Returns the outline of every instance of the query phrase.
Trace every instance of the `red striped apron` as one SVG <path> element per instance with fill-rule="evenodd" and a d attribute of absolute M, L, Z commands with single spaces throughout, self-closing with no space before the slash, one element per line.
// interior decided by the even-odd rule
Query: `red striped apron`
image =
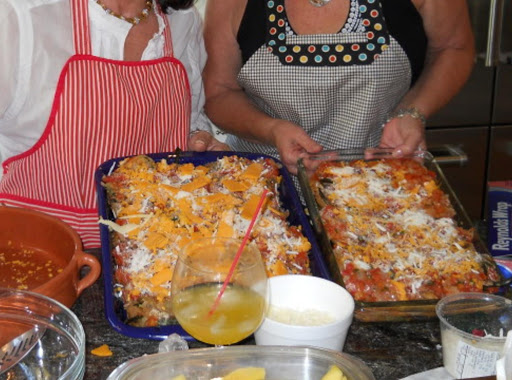
<path fill-rule="evenodd" d="M 189 130 L 191 106 L 190 91 L 186 70 L 179 60 L 172 57 L 172 44 L 168 19 L 163 15 L 165 22 L 165 57 L 156 60 L 136 62 L 118 61 L 92 56 L 88 16 L 88 0 L 70 0 L 72 12 L 75 54 L 66 62 L 59 78 L 49 119 L 43 134 L 34 146 L 25 152 L 6 160 L 3 165 L 4 172 L 0 185 L 0 202 L 10 206 L 28 207 L 59 217 L 69 224 L 80 234 L 85 248 L 95 248 L 99 246 L 99 235 L 97 202 L 94 181 L 94 171 L 103 162 L 114 157 L 137 154 L 172 151 L 178 147 L 185 148 Z"/>

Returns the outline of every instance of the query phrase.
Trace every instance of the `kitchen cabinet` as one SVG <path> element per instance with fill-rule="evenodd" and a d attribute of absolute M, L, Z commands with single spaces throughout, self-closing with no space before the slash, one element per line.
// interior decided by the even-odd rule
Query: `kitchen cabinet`
<path fill-rule="evenodd" d="M 512 125 L 506 125 L 502 126 L 493 126 L 491 129 L 489 155 L 488 175 L 487 176 L 489 181 L 495 181 L 512 180 Z M 512 100 L 509 107 L 512 108 Z"/>
<path fill-rule="evenodd" d="M 426 135 L 427 139 L 428 149 L 439 159 L 438 163 L 450 186 L 465 209 L 470 219 L 475 221 L 481 219 L 482 205 L 484 200 L 485 188 L 487 151 L 488 127 L 458 127 L 456 128 L 450 128 L 428 129 Z M 446 144 L 461 150 L 468 157 L 452 160 L 444 160 L 443 157 L 449 157 L 453 156 L 453 152 L 447 149 L 442 149 Z"/>
<path fill-rule="evenodd" d="M 444 164 L 440 167 L 472 220 L 486 219 L 485 209 L 487 185 L 488 181 L 505 180 L 512 180 L 512 23 L 508 22 L 512 17 L 512 0 L 468 0 L 477 53 L 474 69 L 468 81 L 455 98 L 427 122 L 427 143 L 429 148 L 447 143 L 463 150 L 467 157 L 463 164 L 452 162 L 448 165 Z"/>

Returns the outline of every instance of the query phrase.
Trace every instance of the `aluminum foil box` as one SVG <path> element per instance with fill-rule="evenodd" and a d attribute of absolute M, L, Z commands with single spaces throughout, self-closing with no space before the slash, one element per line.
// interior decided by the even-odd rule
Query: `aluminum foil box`
<path fill-rule="evenodd" d="M 487 239 L 489 252 L 494 256 L 512 254 L 512 180 L 506 181 L 488 182 L 488 237 Z"/>

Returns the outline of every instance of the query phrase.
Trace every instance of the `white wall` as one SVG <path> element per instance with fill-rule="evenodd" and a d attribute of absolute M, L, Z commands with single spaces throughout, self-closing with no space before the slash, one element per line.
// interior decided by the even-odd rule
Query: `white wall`
<path fill-rule="evenodd" d="M 204 17 L 204 13 L 206 2 L 206 0 L 196 0 L 195 3 L 196 8 L 197 8 L 203 17 Z"/>

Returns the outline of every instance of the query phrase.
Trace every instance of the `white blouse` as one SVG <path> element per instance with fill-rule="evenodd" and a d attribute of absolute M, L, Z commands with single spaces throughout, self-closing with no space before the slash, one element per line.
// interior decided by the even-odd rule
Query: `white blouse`
<path fill-rule="evenodd" d="M 0 0 L 0 164 L 8 158 L 21 153 L 33 146 L 41 136 L 46 126 L 53 100 L 56 86 L 62 68 L 73 53 L 72 28 L 69 0 Z M 201 75 L 206 59 L 206 54 L 202 34 L 202 20 L 196 8 L 178 11 L 170 10 L 167 15 L 171 29 L 174 57 L 182 62 L 188 74 L 192 96 L 191 130 L 197 129 L 211 131 L 211 125 L 203 111 L 204 101 L 204 92 Z M 94 0 L 89 0 L 89 14 L 93 55 L 116 60 L 122 60 L 125 40 L 132 25 L 108 14 Z M 142 56 L 142 60 L 156 59 L 163 56 L 164 37 L 163 32 L 165 25 L 162 18 L 158 16 L 159 30 L 149 42 Z M 0 179 L 3 172 L 0 168 Z"/>

